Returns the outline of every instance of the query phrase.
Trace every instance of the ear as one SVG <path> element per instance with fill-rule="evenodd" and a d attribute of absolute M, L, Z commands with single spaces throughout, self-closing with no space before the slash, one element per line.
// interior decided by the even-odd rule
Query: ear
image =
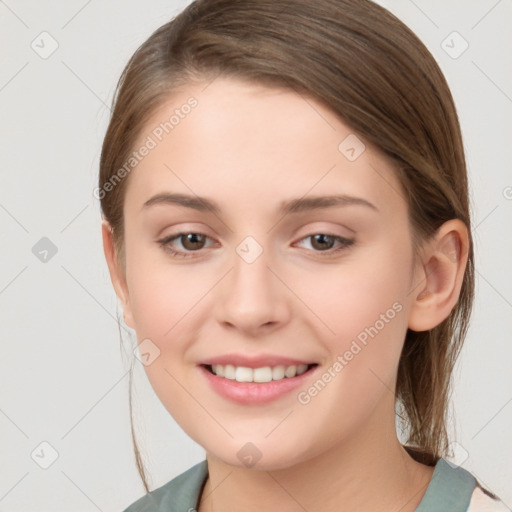
<path fill-rule="evenodd" d="M 112 229 L 107 220 L 102 220 L 102 230 L 103 248 L 109 271 L 111 280 L 117 296 L 121 303 L 123 308 L 123 315 L 126 325 L 134 329 L 134 324 L 129 299 L 128 287 L 127 287 L 125 271 L 120 261 L 116 252 Z"/>
<path fill-rule="evenodd" d="M 413 284 L 414 288 L 412 292 L 415 296 L 411 304 L 408 327 L 414 331 L 424 331 L 434 328 L 447 318 L 458 300 L 468 258 L 469 246 L 468 230 L 465 224 L 459 219 L 453 219 L 444 223 L 438 230 L 432 239 L 427 242 L 422 253 L 422 260 L 418 266 Z"/>

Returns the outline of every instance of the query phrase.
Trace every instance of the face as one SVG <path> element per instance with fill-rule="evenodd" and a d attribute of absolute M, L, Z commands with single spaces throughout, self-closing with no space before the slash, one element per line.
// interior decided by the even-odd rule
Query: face
<path fill-rule="evenodd" d="M 367 142 L 359 138 L 327 108 L 294 92 L 219 78 L 204 89 L 205 84 L 191 86 L 173 96 L 147 123 L 136 146 L 153 146 L 131 172 L 125 196 L 125 321 L 135 330 L 145 358 L 145 371 L 158 397 L 185 432 L 209 452 L 229 464 L 241 466 L 251 457 L 263 468 L 284 468 L 309 459 L 348 441 L 370 421 L 394 421 L 393 394 L 399 358 L 408 324 L 414 278 L 413 257 L 407 206 L 390 163 Z"/>

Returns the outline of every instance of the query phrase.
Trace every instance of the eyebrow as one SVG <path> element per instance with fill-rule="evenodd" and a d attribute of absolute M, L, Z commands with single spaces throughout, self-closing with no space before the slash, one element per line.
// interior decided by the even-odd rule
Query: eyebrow
<path fill-rule="evenodd" d="M 374 204 L 362 198 L 348 195 L 330 195 L 326 196 L 316 196 L 304 197 L 281 202 L 278 212 L 284 215 L 317 209 L 353 205 L 364 206 L 377 211 L 379 210 Z M 181 206 L 199 211 L 210 211 L 216 215 L 220 215 L 221 209 L 216 202 L 208 198 L 176 193 L 160 193 L 153 196 L 143 204 L 142 211 L 153 205 L 160 205 L 164 204 Z"/>

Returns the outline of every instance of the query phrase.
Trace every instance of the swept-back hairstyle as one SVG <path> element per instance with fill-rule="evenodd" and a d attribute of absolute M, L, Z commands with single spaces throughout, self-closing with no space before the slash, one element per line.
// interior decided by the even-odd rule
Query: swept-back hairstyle
<path fill-rule="evenodd" d="M 197 0 L 152 34 L 138 49 L 128 62 L 117 85 L 112 114 L 101 152 L 99 183 L 100 191 L 124 164 L 149 117 L 177 90 L 195 81 L 209 81 L 221 76 L 292 90 L 316 100 L 330 109 L 360 137 L 372 144 L 391 160 L 407 201 L 414 246 L 431 237 L 446 220 L 457 218 L 464 222 L 469 232 L 469 254 L 459 299 L 449 316 L 438 326 L 426 332 L 407 331 L 398 369 L 396 392 L 396 412 L 405 425 L 406 449 L 416 460 L 432 465 L 442 456 L 450 456 L 447 426 L 452 371 L 467 331 L 474 293 L 474 271 L 466 164 L 457 112 L 447 82 L 433 57 L 413 32 L 391 13 L 369 0 Z M 129 174 L 107 193 L 100 194 L 103 216 L 111 224 L 118 260 L 124 263 L 123 226 L 123 204 Z M 137 443 L 133 437 L 137 465 L 145 487 L 149 491 Z"/>

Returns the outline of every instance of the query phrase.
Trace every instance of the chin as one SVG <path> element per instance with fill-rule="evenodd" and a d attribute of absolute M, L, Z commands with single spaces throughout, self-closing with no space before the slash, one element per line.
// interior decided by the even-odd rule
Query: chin
<path fill-rule="evenodd" d="M 295 444 L 295 448 L 279 450 L 275 443 L 266 442 L 254 443 L 248 441 L 237 446 L 233 446 L 233 450 L 228 452 L 225 445 L 223 450 L 210 450 L 206 449 L 207 457 L 214 457 L 231 466 L 242 469 L 249 469 L 267 471 L 273 471 L 284 470 L 306 461 L 309 458 L 305 452 L 297 453 L 297 444 Z"/>

